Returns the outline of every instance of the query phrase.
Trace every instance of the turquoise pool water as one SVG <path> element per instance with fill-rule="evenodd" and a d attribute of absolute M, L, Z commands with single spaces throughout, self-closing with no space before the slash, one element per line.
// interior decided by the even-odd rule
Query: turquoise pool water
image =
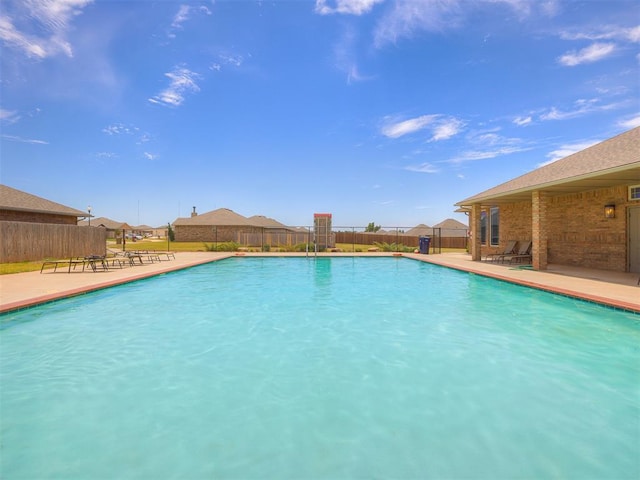
<path fill-rule="evenodd" d="M 1 441 L 0 476 L 7 479 L 208 478 L 278 479 L 397 478 L 636 478 L 640 477 L 640 317 L 632 314 L 407 259 L 383 258 L 235 258 L 33 308 L 0 317 Z"/>

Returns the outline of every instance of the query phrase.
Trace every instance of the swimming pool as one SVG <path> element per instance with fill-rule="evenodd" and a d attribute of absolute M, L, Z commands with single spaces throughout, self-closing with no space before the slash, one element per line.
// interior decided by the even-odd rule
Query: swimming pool
<path fill-rule="evenodd" d="M 640 323 L 637 315 L 404 258 L 234 258 L 1 316 L 1 473 L 3 478 L 510 478 L 637 478 L 639 474 Z"/>

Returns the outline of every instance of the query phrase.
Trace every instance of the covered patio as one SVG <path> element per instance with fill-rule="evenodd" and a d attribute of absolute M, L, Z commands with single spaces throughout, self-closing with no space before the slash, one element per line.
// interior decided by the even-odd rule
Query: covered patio
<path fill-rule="evenodd" d="M 532 242 L 532 265 L 535 270 L 547 270 L 553 265 L 620 272 L 640 272 L 640 127 L 638 127 L 466 199 L 455 204 L 470 215 L 470 250 L 473 261 L 479 261 L 489 254 L 502 252 L 508 241 Z"/>

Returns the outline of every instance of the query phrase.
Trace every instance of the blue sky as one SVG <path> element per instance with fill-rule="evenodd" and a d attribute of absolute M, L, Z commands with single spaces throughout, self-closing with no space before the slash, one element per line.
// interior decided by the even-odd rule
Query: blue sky
<path fill-rule="evenodd" d="M 1 61 L 1 183 L 83 210 L 91 204 L 93 214 L 135 224 L 161 225 L 189 214 L 194 205 L 200 214 L 223 206 L 246 216 L 265 215 L 291 225 L 311 225 L 314 212 L 331 212 L 336 226 L 416 226 L 454 218 L 466 222 L 464 214 L 454 214 L 456 202 L 640 124 L 640 6 L 636 1 L 492 0 L 432 0 L 201 1 L 3 0 L 0 19 Z"/>

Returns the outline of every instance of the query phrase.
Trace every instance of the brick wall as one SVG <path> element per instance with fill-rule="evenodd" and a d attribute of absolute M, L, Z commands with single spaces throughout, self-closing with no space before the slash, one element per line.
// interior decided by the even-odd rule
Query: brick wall
<path fill-rule="evenodd" d="M 627 218 L 626 207 L 638 202 L 628 202 L 628 186 L 620 186 L 573 194 L 546 197 L 547 245 L 548 263 L 615 271 L 627 271 Z M 527 241 L 533 239 L 532 225 L 533 221 L 532 202 L 521 202 L 500 206 L 500 247 L 494 248 L 483 246 L 482 255 L 503 250 L 509 240 Z M 616 218 L 608 219 L 604 217 L 604 206 L 608 204 L 616 204 Z"/>
<path fill-rule="evenodd" d="M 174 225 L 175 241 L 202 242 L 224 242 L 231 241 L 240 242 L 240 235 L 244 233 L 262 233 L 262 228 L 223 226 L 218 227 L 203 225 Z"/>
<path fill-rule="evenodd" d="M 519 242 L 532 240 L 532 202 L 520 202 L 518 203 L 500 205 L 500 243 L 498 247 L 482 246 L 482 256 L 492 253 L 502 253 L 511 239 Z"/>
<path fill-rule="evenodd" d="M 567 195 L 550 197 L 548 205 L 549 237 L 548 255 L 550 263 L 579 266 L 590 268 L 625 272 L 627 263 L 627 246 L 626 206 L 630 204 L 627 199 L 629 189 L 625 186 Z M 616 205 L 616 218 L 608 219 L 604 217 L 604 206 L 611 203 Z"/>
<path fill-rule="evenodd" d="M 56 224 L 77 225 L 77 217 L 73 216 L 62 215 L 41 213 L 24 212 L 9 210 L 0 210 L 0 221 L 24 222 L 37 223 Z"/>

